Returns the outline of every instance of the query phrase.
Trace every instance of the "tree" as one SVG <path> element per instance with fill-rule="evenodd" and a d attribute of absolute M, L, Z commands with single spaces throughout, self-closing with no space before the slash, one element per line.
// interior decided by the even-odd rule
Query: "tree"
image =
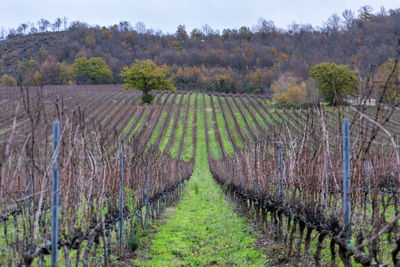
<path fill-rule="evenodd" d="M 0 79 L 0 86 L 10 87 L 14 87 L 17 86 L 17 82 L 15 78 L 13 76 L 6 74 L 4 74 Z"/>
<path fill-rule="evenodd" d="M 52 24 L 49 21 L 43 18 L 41 18 L 38 22 L 38 26 L 40 31 L 42 32 L 46 32 L 48 29 L 48 27 Z"/>
<path fill-rule="evenodd" d="M 373 8 L 371 6 L 367 5 L 363 6 L 358 10 L 359 14 L 359 18 L 363 21 L 368 21 L 373 15 L 372 16 Z"/>
<path fill-rule="evenodd" d="M 41 86 L 42 84 L 42 77 L 39 71 L 36 71 L 34 74 L 32 82 L 32 85 L 37 86 Z"/>
<path fill-rule="evenodd" d="M 387 103 L 394 103 L 398 101 L 396 101 L 400 96 L 400 76 L 399 65 L 397 61 L 393 58 L 389 58 L 386 62 L 379 66 L 375 78 L 375 97 L 379 97 Z"/>
<path fill-rule="evenodd" d="M 44 63 L 40 66 L 41 82 L 42 85 L 57 84 L 73 84 L 74 78 L 73 66 L 65 61 L 61 63 L 57 61 L 57 59 L 53 56 L 49 56 Z"/>
<path fill-rule="evenodd" d="M 342 104 L 342 100 L 345 95 L 348 94 L 354 95 L 356 93 L 359 82 L 357 71 L 351 71 L 347 65 L 338 65 L 334 63 L 329 63 L 325 62 L 317 65 L 310 69 L 310 77 L 318 80 L 318 84 L 317 86 L 325 100 L 332 105 L 336 106 Z"/>
<path fill-rule="evenodd" d="M 104 59 L 100 57 L 96 57 L 88 59 L 84 57 L 80 57 L 75 59 L 73 66 L 73 70 L 76 77 L 77 83 L 86 83 L 88 80 L 92 84 L 106 83 L 110 83 L 113 78 L 112 71 L 104 60 Z"/>
<path fill-rule="evenodd" d="M 134 29 L 140 34 L 145 34 L 146 32 L 146 26 L 142 21 L 141 23 L 140 21 L 136 23 Z"/>
<path fill-rule="evenodd" d="M 57 17 L 55 21 L 52 25 L 53 29 L 53 31 L 57 31 L 55 30 L 59 31 L 61 26 L 62 22 L 61 18 Z"/>
<path fill-rule="evenodd" d="M 63 19 L 64 30 L 66 30 L 68 25 L 67 26 L 68 22 L 68 18 L 67 17 L 63 17 L 62 21 Z"/>
<path fill-rule="evenodd" d="M 326 31 L 331 33 L 333 32 L 337 32 L 339 30 L 341 21 L 339 16 L 337 14 L 333 14 L 332 16 L 328 18 L 327 22 L 325 24 L 325 29 Z"/>
<path fill-rule="evenodd" d="M 345 23 L 344 21 L 347 30 L 349 31 L 353 28 L 354 24 L 355 16 L 353 11 L 348 9 L 347 9 L 343 11 L 342 15 L 345 21 Z"/>
<path fill-rule="evenodd" d="M 248 28 L 250 27 L 242 26 L 239 30 L 239 34 L 240 38 L 250 40 L 252 35 L 252 33 L 250 29 Z"/>
<path fill-rule="evenodd" d="M 197 28 L 195 28 L 191 31 L 190 36 L 190 38 L 194 40 L 200 40 L 204 38 L 204 35 L 202 31 Z"/>
<path fill-rule="evenodd" d="M 34 82 L 36 72 L 39 71 L 39 64 L 35 59 L 31 58 L 30 60 L 20 63 L 19 66 L 18 73 L 19 71 L 19 77 L 18 79 L 21 84 L 22 82 L 22 85 L 27 86 L 35 85 L 35 80 Z"/>
<path fill-rule="evenodd" d="M 273 21 L 270 20 L 268 21 L 263 18 L 259 17 L 257 21 L 257 25 L 255 26 L 254 27 L 254 32 L 255 32 L 261 35 L 262 38 L 265 38 L 270 34 L 276 31 L 275 25 L 274 25 Z"/>
<path fill-rule="evenodd" d="M 186 42 L 188 39 L 188 35 L 186 31 L 185 25 L 179 25 L 177 28 L 177 30 L 175 34 L 176 38 L 180 41 L 182 42 Z"/>
<path fill-rule="evenodd" d="M 25 34 L 28 27 L 29 26 L 25 23 L 22 23 L 17 29 L 18 34 Z"/>
<path fill-rule="evenodd" d="M 132 26 L 131 26 L 130 22 L 126 21 L 121 21 L 120 20 L 119 25 L 118 27 L 120 32 L 128 32 L 132 30 Z"/>
<path fill-rule="evenodd" d="M 38 29 L 33 25 L 35 24 L 31 25 L 29 32 L 29 33 L 33 34 L 38 32 Z"/>
<path fill-rule="evenodd" d="M 143 92 L 142 99 L 142 103 L 151 103 L 154 97 L 154 96 L 150 94 L 150 90 L 164 90 L 177 91 L 172 81 L 174 77 L 170 75 L 168 70 L 167 65 L 157 66 L 152 60 L 148 60 L 142 61 L 137 60 L 129 67 L 125 66 L 120 74 L 126 84 L 123 87 L 127 89 L 131 88 L 135 88 Z"/>
<path fill-rule="evenodd" d="M 202 26 L 202 31 L 204 35 L 205 36 L 207 36 L 212 35 L 217 33 L 212 29 L 212 27 L 210 25 L 206 24 Z"/>
<path fill-rule="evenodd" d="M 274 82 L 271 86 L 272 91 L 274 92 L 273 95 L 274 100 L 281 104 L 298 105 L 304 103 L 306 96 L 306 86 L 305 82 L 301 82 L 295 77 L 290 73 L 284 73 L 279 77 L 277 81 Z"/>

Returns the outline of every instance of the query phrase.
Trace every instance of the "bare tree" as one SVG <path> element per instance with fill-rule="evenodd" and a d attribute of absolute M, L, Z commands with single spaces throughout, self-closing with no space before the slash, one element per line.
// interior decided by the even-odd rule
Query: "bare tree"
<path fill-rule="evenodd" d="M 123 32 L 127 32 L 132 30 L 132 26 L 131 26 L 130 22 L 126 21 L 120 21 L 119 24 L 119 31 Z"/>
<path fill-rule="evenodd" d="M 67 17 L 63 17 L 62 21 L 63 19 L 63 24 L 64 30 L 66 30 L 68 25 L 68 18 Z"/>
<path fill-rule="evenodd" d="M 202 30 L 204 35 L 207 36 L 212 35 L 210 34 L 214 34 L 214 31 L 210 25 L 206 24 L 202 26 Z"/>
<path fill-rule="evenodd" d="M 352 10 L 347 9 L 343 11 L 342 16 L 344 19 L 344 24 L 346 28 L 346 29 L 350 31 L 354 25 L 355 14 L 354 13 Z"/>
<path fill-rule="evenodd" d="M 43 18 L 41 18 L 38 22 L 39 31 L 44 32 L 46 32 L 51 24 L 49 21 Z"/>
<path fill-rule="evenodd" d="M 134 28 L 138 33 L 142 34 L 146 33 L 146 27 L 144 23 L 139 21 L 139 22 L 136 23 Z"/>
<path fill-rule="evenodd" d="M 325 24 L 325 27 L 328 32 L 337 32 L 339 30 L 340 26 L 340 17 L 336 14 L 332 14 L 334 15 L 330 16 Z"/>
<path fill-rule="evenodd" d="M 266 34 L 277 31 L 273 21 L 269 20 L 268 21 L 264 18 L 260 17 L 257 21 L 257 25 L 254 26 L 252 30 L 257 33 Z"/>
<path fill-rule="evenodd" d="M 53 31 L 57 31 L 55 30 L 59 31 L 61 26 L 62 22 L 61 18 L 57 17 L 55 21 L 52 25 Z"/>
<path fill-rule="evenodd" d="M 31 25 L 29 32 L 29 33 L 34 34 L 32 33 L 37 33 L 38 31 L 39 30 L 35 27 L 34 23 L 33 25 Z"/>
<path fill-rule="evenodd" d="M 2 27 L 1 26 L 0 35 L 0 40 L 4 40 L 6 36 L 6 32 L 4 28 Z"/>
<path fill-rule="evenodd" d="M 17 32 L 20 34 L 25 34 L 28 27 L 29 26 L 25 23 L 21 23 L 17 30 Z"/>
<path fill-rule="evenodd" d="M 374 9 L 370 6 L 368 5 L 364 5 L 366 6 L 363 6 L 358 10 L 359 14 L 359 18 L 365 21 L 365 20 L 369 20 L 372 14 L 373 10 Z"/>

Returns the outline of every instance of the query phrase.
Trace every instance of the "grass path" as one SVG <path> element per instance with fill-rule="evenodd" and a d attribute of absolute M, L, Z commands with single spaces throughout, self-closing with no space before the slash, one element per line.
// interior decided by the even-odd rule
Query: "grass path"
<path fill-rule="evenodd" d="M 232 204 L 226 200 L 220 186 L 216 184 L 209 170 L 205 137 L 204 118 L 199 115 L 198 128 L 198 133 L 195 170 L 190 180 L 186 183 L 184 193 L 179 203 L 174 207 L 167 209 L 164 219 L 156 221 L 142 241 L 134 264 L 140 266 L 261 266 L 265 266 L 267 261 L 265 254 L 262 250 L 257 249 L 252 245 L 256 240 L 256 234 L 246 223 L 246 219 L 234 213 Z"/>

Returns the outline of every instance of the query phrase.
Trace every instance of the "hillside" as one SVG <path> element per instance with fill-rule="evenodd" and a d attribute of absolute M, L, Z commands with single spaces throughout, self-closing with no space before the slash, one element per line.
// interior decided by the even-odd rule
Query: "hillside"
<path fill-rule="evenodd" d="M 367 9 L 357 15 L 353 12 L 344 13 L 342 17 L 335 15 L 329 18 L 323 27 L 316 29 L 309 25 L 291 24 L 287 30 L 276 28 L 271 20 L 260 19 L 252 29 L 244 26 L 238 29 L 226 29 L 221 32 L 213 30 L 208 24 L 201 29 L 195 29 L 190 33 L 186 31 L 184 26 L 180 25 L 175 34 L 165 34 L 147 29 L 144 25 L 133 27 L 128 21 L 108 27 L 90 26 L 82 22 L 74 22 L 66 30 L 50 32 L 46 29 L 42 32 L 30 33 L 26 30 L 12 30 L 0 43 L 0 75 L 9 74 L 18 79 L 28 66 L 32 72 L 41 72 L 45 84 L 68 83 L 71 78 L 65 76 L 65 72 L 77 56 L 96 57 L 103 57 L 112 70 L 114 83 L 121 83 L 120 71 L 123 66 L 129 65 L 136 59 L 151 59 L 160 64 L 168 64 L 172 73 L 176 75 L 175 83 L 179 89 L 200 89 L 221 92 L 261 92 L 270 93 L 270 84 L 286 73 L 290 73 L 302 81 L 307 80 L 312 66 L 322 62 L 334 62 L 348 65 L 360 73 L 361 79 L 366 77 L 372 64 L 379 66 L 388 59 L 395 56 L 400 20 L 400 10 L 382 11 L 375 13 Z M 64 61 L 63 67 L 56 65 Z M 23 64 L 32 59 L 29 64 Z"/>

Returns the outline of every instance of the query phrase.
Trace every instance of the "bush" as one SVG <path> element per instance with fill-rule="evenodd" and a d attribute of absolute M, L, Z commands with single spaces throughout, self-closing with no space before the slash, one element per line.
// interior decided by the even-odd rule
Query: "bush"
<path fill-rule="evenodd" d="M 301 105 L 305 101 L 306 97 L 306 86 L 304 82 L 299 81 L 299 79 L 295 77 L 290 73 L 283 73 L 271 86 L 273 93 L 273 99 L 277 102 L 283 105 L 294 105 L 292 106 Z"/>
<path fill-rule="evenodd" d="M 17 86 L 17 82 L 15 78 L 13 76 L 6 74 L 4 74 L 0 79 L 0 86 L 10 87 L 14 87 Z"/>

